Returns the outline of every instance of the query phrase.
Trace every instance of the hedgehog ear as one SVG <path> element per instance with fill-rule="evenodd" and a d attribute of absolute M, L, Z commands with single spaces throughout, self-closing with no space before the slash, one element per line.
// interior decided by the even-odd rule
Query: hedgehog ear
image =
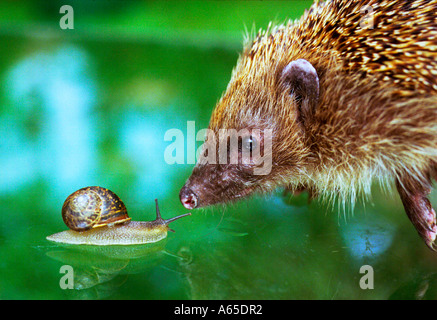
<path fill-rule="evenodd" d="M 298 111 L 299 109 L 299 118 L 304 124 L 308 124 L 314 116 L 319 96 L 319 80 L 317 72 L 310 62 L 304 59 L 298 59 L 291 62 L 283 69 L 281 77 L 282 82 L 291 90 L 291 93 L 299 104 Z"/>

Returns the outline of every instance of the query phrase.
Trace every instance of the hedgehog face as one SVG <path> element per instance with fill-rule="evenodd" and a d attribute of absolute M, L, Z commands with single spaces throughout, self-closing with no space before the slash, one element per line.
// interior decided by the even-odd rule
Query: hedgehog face
<path fill-rule="evenodd" d="M 260 72 L 252 81 L 240 81 L 238 77 L 234 77 L 213 113 L 205 143 L 192 174 L 180 192 L 180 201 L 188 209 L 237 200 L 258 191 L 267 192 L 281 185 L 302 185 L 301 178 L 307 152 L 304 136 L 304 124 L 311 116 L 313 105 L 318 94 L 318 78 L 315 69 L 305 60 L 300 59 L 287 64 L 278 75 L 275 86 L 276 90 L 268 90 L 262 83 L 267 77 Z"/>
<path fill-rule="evenodd" d="M 203 146 L 203 150 L 194 169 L 190 178 L 180 192 L 180 198 L 183 205 L 187 208 L 203 207 L 208 205 L 232 201 L 249 195 L 257 190 L 263 185 L 266 178 L 272 176 L 272 132 L 269 128 L 263 131 L 256 129 L 245 129 L 240 130 L 232 129 L 220 129 L 216 131 L 210 131 L 207 139 Z"/>

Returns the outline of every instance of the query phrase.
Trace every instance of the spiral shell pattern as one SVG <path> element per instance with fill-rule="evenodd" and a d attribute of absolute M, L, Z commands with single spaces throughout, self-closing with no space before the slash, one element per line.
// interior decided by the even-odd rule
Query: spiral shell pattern
<path fill-rule="evenodd" d="M 130 220 L 125 205 L 117 195 L 111 191 L 105 188 L 94 186 L 80 189 L 70 195 L 65 201 L 62 208 L 62 217 L 66 225 L 72 230 L 79 231 L 83 231 L 112 224 L 122 223 Z"/>

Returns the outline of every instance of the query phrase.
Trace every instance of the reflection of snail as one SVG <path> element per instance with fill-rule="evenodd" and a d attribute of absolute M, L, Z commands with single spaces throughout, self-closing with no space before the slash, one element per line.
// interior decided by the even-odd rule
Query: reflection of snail
<path fill-rule="evenodd" d="M 121 245 L 142 244 L 156 242 L 166 238 L 168 230 L 173 231 L 168 226 L 169 222 L 191 214 L 189 213 L 165 220 L 161 218 L 157 199 L 155 199 L 156 205 L 156 219 L 153 221 L 130 221 L 126 208 L 120 198 L 110 190 L 100 187 L 86 187 L 75 192 L 66 199 L 62 208 L 62 216 L 65 223 L 71 230 L 60 232 L 47 237 L 48 240 L 56 242 L 72 244 L 107 245 Z"/>

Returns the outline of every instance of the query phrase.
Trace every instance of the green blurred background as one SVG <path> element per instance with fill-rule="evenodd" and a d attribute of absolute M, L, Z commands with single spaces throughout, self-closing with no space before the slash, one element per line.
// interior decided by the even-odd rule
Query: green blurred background
<path fill-rule="evenodd" d="M 44 239 L 47 235 L 66 229 L 60 215 L 61 204 L 71 192 L 89 185 L 101 185 L 114 191 L 123 199 L 133 220 L 152 220 L 154 216 L 154 199 L 159 198 L 162 215 L 166 218 L 187 212 L 179 202 L 178 192 L 192 170 L 193 164 L 168 165 L 164 160 L 164 150 L 172 142 L 164 141 L 165 131 L 178 128 L 187 135 L 187 121 L 195 121 L 197 131 L 207 127 L 211 111 L 225 88 L 242 47 L 245 30 L 265 29 L 270 21 L 281 22 L 300 17 L 312 1 L 162 1 L 158 2 L 75 0 L 67 3 L 60 1 L 0 1 L 0 133 L 0 299 L 390 299 L 433 299 L 437 298 L 436 285 L 437 256 L 424 245 L 403 211 L 399 198 L 395 193 L 387 195 L 375 187 L 372 201 L 357 205 L 352 215 L 315 201 L 308 205 L 306 194 L 290 199 L 279 190 L 276 194 L 248 199 L 237 204 L 193 211 L 193 215 L 171 224 L 176 231 L 159 244 L 124 248 L 90 248 L 58 246 Z M 61 30 L 59 9 L 66 3 L 74 8 L 74 30 Z M 374 290 L 362 290 L 359 285 L 361 265 L 374 267 Z M 72 265 L 75 274 L 74 289 L 61 289 L 62 265 Z"/>

